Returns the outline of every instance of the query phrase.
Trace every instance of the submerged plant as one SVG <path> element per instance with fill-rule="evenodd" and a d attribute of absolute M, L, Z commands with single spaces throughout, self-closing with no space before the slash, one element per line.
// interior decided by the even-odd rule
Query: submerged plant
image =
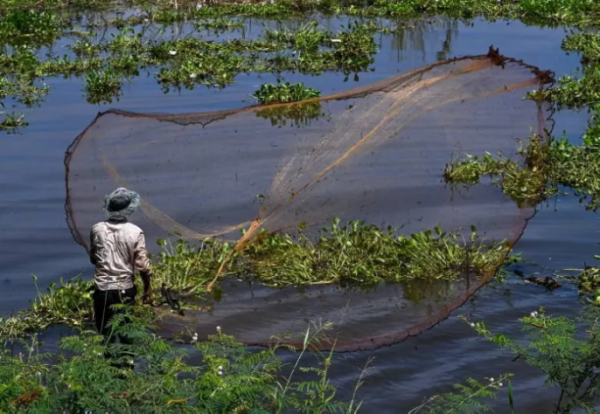
<path fill-rule="evenodd" d="M 327 116 L 327 114 L 323 111 L 322 106 L 319 102 L 314 102 L 304 103 L 300 102 L 292 105 L 268 107 L 258 111 L 256 111 L 256 117 L 270 120 L 272 126 L 276 126 L 280 128 L 286 126 L 289 121 L 290 126 L 302 127 L 310 125 L 312 122 Z"/>

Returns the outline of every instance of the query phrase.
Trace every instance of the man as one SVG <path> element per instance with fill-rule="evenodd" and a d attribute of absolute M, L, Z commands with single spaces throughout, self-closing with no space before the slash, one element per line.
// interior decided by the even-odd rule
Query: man
<path fill-rule="evenodd" d="M 99 332 L 111 343 L 117 342 L 115 335 L 111 335 L 111 329 L 108 325 L 117 311 L 111 307 L 116 304 L 132 305 L 135 301 L 137 291 L 134 282 L 134 272 L 138 270 L 142 278 L 144 288 L 143 303 L 152 303 L 152 293 L 150 284 L 151 270 L 145 243 L 144 232 L 134 224 L 128 222 L 128 218 L 139 207 L 140 199 L 138 194 L 124 188 L 119 188 L 105 197 L 104 209 L 106 220 L 93 226 L 90 236 L 90 259 L 96 269 L 94 281 L 94 309 L 96 326 Z M 131 340 L 119 334 L 119 339 L 122 344 L 131 344 Z"/>

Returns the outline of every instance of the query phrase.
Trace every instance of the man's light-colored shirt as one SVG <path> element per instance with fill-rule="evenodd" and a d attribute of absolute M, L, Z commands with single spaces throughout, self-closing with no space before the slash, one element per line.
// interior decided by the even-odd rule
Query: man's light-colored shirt
<path fill-rule="evenodd" d="M 150 264 L 146 248 L 144 233 L 139 227 L 129 222 L 106 221 L 95 224 L 90 233 L 91 250 L 90 252 L 92 263 L 96 266 L 95 285 L 99 290 L 124 290 L 134 287 L 134 271 L 150 272 Z"/>

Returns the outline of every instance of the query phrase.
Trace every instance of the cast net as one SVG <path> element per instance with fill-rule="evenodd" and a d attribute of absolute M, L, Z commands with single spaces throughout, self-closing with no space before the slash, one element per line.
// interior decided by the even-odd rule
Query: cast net
<path fill-rule="evenodd" d="M 490 49 L 490 54 L 444 61 L 370 85 L 299 104 L 256 106 L 224 112 L 171 115 L 143 114 L 112 110 L 99 114 L 67 151 L 67 217 L 75 239 L 86 247 L 90 227 L 100 219 L 103 196 L 121 185 L 141 193 L 141 212 L 133 220 L 145 231 L 149 245 L 170 233 L 191 241 L 213 237 L 234 240 L 246 229 L 241 245 L 251 240 L 258 230 L 291 231 L 304 222 L 311 230 L 331 223 L 334 217 L 399 228 L 407 234 L 441 225 L 447 231 L 475 226 L 490 240 L 518 240 L 533 210 L 516 207 L 495 185 L 481 185 L 458 191 L 442 183 L 444 168 L 454 154 L 516 153 L 518 139 L 543 130 L 547 115 L 542 105 L 523 98 L 527 90 L 543 88 L 551 76 L 530 66 L 502 56 Z M 169 329 L 192 323 L 199 334 L 212 333 L 218 324 L 242 341 L 253 344 L 268 343 L 272 334 L 304 331 L 308 320 L 344 320 L 337 337 L 337 350 L 367 349 L 396 342 L 433 326 L 464 302 L 490 278 L 490 274 L 454 283 L 434 282 L 382 286 L 368 292 L 343 291 L 336 287 L 272 290 L 233 281 L 223 282 L 223 298 L 210 313 L 201 312 L 168 322 Z"/>

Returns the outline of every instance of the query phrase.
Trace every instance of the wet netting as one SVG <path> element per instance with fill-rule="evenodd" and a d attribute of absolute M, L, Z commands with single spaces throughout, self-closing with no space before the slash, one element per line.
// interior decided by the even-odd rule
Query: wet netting
<path fill-rule="evenodd" d="M 112 110 L 99 114 L 67 150 L 67 217 L 75 239 L 85 247 L 91 225 L 102 219 L 101 205 L 105 194 L 123 185 L 140 193 L 143 202 L 133 221 L 143 228 L 151 246 L 153 240 L 175 233 L 188 240 L 202 240 L 209 237 L 238 240 L 241 228 L 247 230 L 239 246 L 251 241 L 258 230 L 291 231 L 304 222 L 311 230 L 330 224 L 334 217 L 399 228 L 407 234 L 441 225 L 446 231 L 476 226 L 488 239 L 517 241 L 534 210 L 519 208 L 492 184 L 457 190 L 443 184 L 443 170 L 453 155 L 492 153 L 516 154 L 518 140 L 543 131 L 548 114 L 541 104 L 523 98 L 528 90 L 544 88 L 551 75 L 490 50 L 490 54 L 444 61 L 369 85 L 301 104 L 261 105 L 230 111 L 176 115 L 144 114 Z M 275 290 L 232 280 L 222 281 L 223 299 L 210 311 L 171 318 L 165 329 L 175 331 L 177 326 L 192 324 L 201 337 L 221 326 L 226 332 L 249 344 L 267 344 L 273 334 L 304 331 L 309 320 L 343 321 L 337 336 L 336 350 L 368 349 L 397 342 L 428 329 L 461 305 L 493 275 L 486 274 L 456 282 L 416 282 L 378 287 L 367 292 L 346 291 L 334 286 Z M 283 125 L 282 119 L 301 115 Z"/>

